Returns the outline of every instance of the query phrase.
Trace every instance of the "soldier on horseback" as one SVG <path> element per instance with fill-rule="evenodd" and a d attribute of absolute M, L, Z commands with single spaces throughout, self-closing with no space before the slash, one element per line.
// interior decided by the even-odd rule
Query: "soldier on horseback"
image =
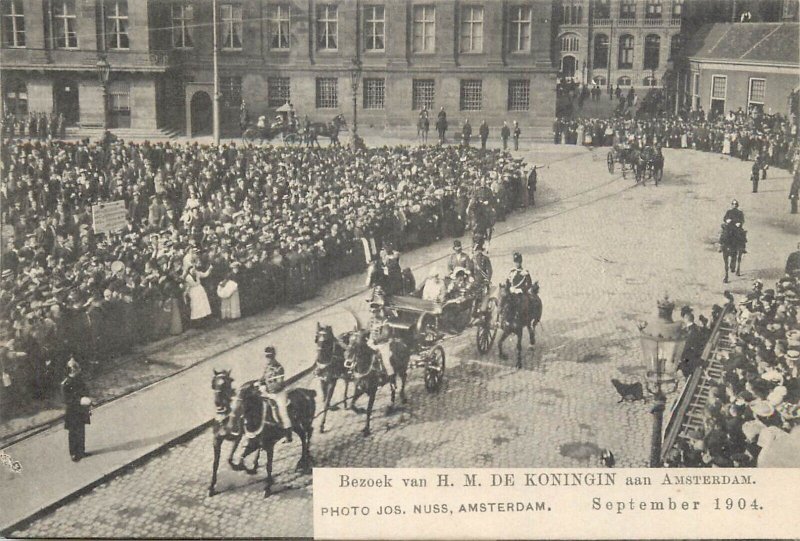
<path fill-rule="evenodd" d="M 264 351 L 267 361 L 264 372 L 258 383 L 262 396 L 267 399 L 270 404 L 276 406 L 272 408 L 273 414 L 276 420 L 286 431 L 286 442 L 292 442 L 292 423 L 288 411 L 288 400 L 284 386 L 285 372 L 283 366 L 276 360 L 276 349 L 272 346 L 267 346 Z"/>
<path fill-rule="evenodd" d="M 514 252 L 513 257 L 514 266 L 509 273 L 506 282 L 509 293 L 519 313 L 528 314 L 532 305 L 531 290 L 534 285 L 530 273 L 522 267 L 522 255 L 518 252 Z M 530 344 L 534 344 L 534 337 L 533 333 L 529 333 Z"/>
<path fill-rule="evenodd" d="M 727 210 L 723 218 L 723 223 L 728 223 L 739 224 L 743 226 L 745 219 L 743 211 L 740 210 L 738 201 L 735 198 L 731 203 L 731 208 Z"/>
<path fill-rule="evenodd" d="M 369 323 L 369 337 L 367 343 L 372 350 L 378 353 L 387 376 L 390 380 L 393 387 L 394 385 L 394 369 L 390 362 L 391 358 L 391 351 L 389 341 L 390 337 L 389 332 L 388 318 L 384 309 L 385 303 L 379 298 L 374 298 L 370 301 L 370 307 L 371 317 Z"/>

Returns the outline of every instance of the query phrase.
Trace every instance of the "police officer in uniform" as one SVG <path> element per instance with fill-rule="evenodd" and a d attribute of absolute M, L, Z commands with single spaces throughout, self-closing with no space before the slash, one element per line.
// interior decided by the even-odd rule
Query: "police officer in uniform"
<path fill-rule="evenodd" d="M 286 442 L 292 442 L 292 423 L 288 411 L 288 398 L 284 386 L 285 372 L 283 366 L 276 360 L 276 349 L 272 346 L 267 346 L 264 350 L 267 362 L 262 377 L 259 381 L 259 387 L 263 395 L 274 403 L 276 407 L 273 411 L 276 415 L 278 421 L 286 431 Z"/>
<path fill-rule="evenodd" d="M 450 257 L 448 261 L 448 273 L 452 273 L 456 268 L 461 267 L 472 273 L 473 269 L 473 264 L 469 256 L 463 253 L 462 248 L 461 240 L 454 240 L 453 245 L 453 250 L 454 252 Z"/>
<path fill-rule="evenodd" d="M 738 201 L 735 198 L 731 203 L 731 208 L 727 210 L 723 218 L 723 223 L 731 223 L 744 225 L 745 218 L 743 211 L 740 210 Z"/>
<path fill-rule="evenodd" d="M 81 367 L 72 356 L 67 363 L 67 377 L 62 381 L 61 386 L 66 409 L 64 425 L 68 433 L 69 452 L 73 461 L 77 462 L 88 455 L 85 450 L 85 425 L 90 423 L 90 413 L 89 408 L 91 401 L 88 397 L 88 390 L 81 374 Z"/>

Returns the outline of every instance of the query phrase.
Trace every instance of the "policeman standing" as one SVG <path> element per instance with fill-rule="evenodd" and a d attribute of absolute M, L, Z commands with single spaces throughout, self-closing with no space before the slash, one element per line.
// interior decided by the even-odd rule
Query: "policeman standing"
<path fill-rule="evenodd" d="M 470 124 L 469 119 L 465 119 L 462 129 L 463 144 L 468 147 L 470 143 L 472 133 L 472 129 Z"/>
<path fill-rule="evenodd" d="M 506 150 L 507 148 L 508 140 L 510 136 L 510 129 L 508 126 L 506 121 L 505 120 L 501 129 L 501 133 L 500 133 L 503 145 L 503 149 Z"/>
<path fill-rule="evenodd" d="M 61 383 L 63 398 L 66 406 L 64 426 L 68 433 L 69 452 L 73 461 L 77 462 L 89 455 L 85 450 L 85 425 L 90 423 L 90 410 L 91 400 L 88 396 L 88 390 L 81 374 L 80 366 L 72 356 L 67 363 L 67 376 Z"/>
<path fill-rule="evenodd" d="M 514 141 L 514 150 L 519 150 L 519 141 L 521 133 L 521 129 L 519 126 L 518 121 L 514 121 L 513 137 Z"/>
<path fill-rule="evenodd" d="M 487 141 L 489 136 L 489 128 L 486 120 L 483 120 L 479 128 L 479 134 L 481 142 L 481 149 L 485 150 Z"/>
<path fill-rule="evenodd" d="M 752 193 L 758 193 L 758 186 L 760 178 L 760 163 L 757 161 L 755 161 L 752 166 L 751 176 L 752 186 Z"/>

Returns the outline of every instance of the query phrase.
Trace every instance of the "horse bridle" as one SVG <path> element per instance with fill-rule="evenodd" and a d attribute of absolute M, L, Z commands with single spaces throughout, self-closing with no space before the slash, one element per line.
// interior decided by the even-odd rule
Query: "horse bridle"
<path fill-rule="evenodd" d="M 227 415 L 232 411 L 231 402 L 231 398 L 233 394 L 233 390 L 230 384 L 232 380 L 227 376 L 223 374 L 215 375 L 214 382 L 219 381 L 221 382 L 221 388 L 217 388 L 212 382 L 212 387 L 215 397 L 215 403 L 218 403 L 217 399 L 221 394 L 226 404 L 225 406 L 216 405 L 216 413 L 219 415 Z"/>

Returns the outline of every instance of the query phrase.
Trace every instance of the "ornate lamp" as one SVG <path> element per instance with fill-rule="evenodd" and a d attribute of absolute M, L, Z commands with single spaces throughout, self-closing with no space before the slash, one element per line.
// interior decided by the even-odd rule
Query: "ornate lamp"
<path fill-rule="evenodd" d="M 357 132 L 357 96 L 362 73 L 362 65 L 361 60 L 357 57 L 351 58 L 351 65 L 350 74 L 352 89 L 353 113 L 353 128 L 352 132 L 354 136 Z"/>
<path fill-rule="evenodd" d="M 677 388 L 677 369 L 682 356 L 685 343 L 680 322 L 673 321 L 672 316 L 675 306 L 666 294 L 663 300 L 658 301 L 658 318 L 639 323 L 640 337 L 643 363 L 646 370 L 646 388 L 654 397 L 655 402 L 651 411 L 653 415 L 653 428 L 651 444 L 650 467 L 661 467 L 661 453 L 663 414 L 666 403 L 666 393 L 673 393 Z"/>
<path fill-rule="evenodd" d="M 105 56 L 106 55 L 101 55 L 98 60 L 95 66 L 99 81 L 102 87 L 103 93 L 103 123 L 104 129 L 108 129 L 108 92 L 107 90 L 110 77 L 111 67 Z"/>

